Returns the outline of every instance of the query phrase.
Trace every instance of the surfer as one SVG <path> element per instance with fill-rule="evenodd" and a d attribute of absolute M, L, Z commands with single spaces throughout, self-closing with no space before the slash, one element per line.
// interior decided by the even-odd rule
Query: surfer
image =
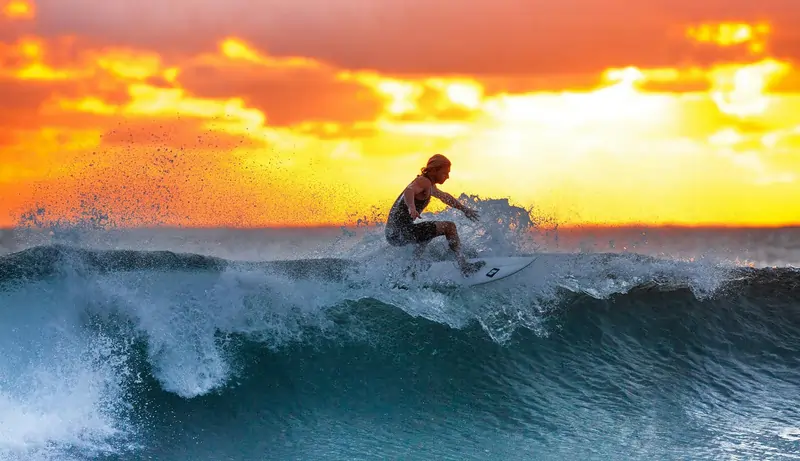
<path fill-rule="evenodd" d="M 429 241 L 438 236 L 444 235 L 447 239 L 450 249 L 454 252 L 461 271 L 465 276 L 471 275 L 484 265 L 484 261 L 470 263 L 461 252 L 460 240 L 455 223 L 450 221 L 428 221 L 413 223 L 430 202 L 431 197 L 436 197 L 447 205 L 463 212 L 468 219 L 476 221 L 480 218 L 477 211 L 466 207 L 449 194 L 438 189 L 436 185 L 444 183 L 449 177 L 452 162 L 443 155 L 437 154 L 431 157 L 421 172 L 404 190 L 396 200 L 390 210 L 385 229 L 385 235 L 388 243 L 394 246 L 401 246 L 409 244 L 417 244 L 415 257 L 419 257 Z"/>

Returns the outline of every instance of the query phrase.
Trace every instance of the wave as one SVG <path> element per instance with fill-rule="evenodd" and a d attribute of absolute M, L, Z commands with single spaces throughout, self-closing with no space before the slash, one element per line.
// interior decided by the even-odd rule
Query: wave
<path fill-rule="evenodd" d="M 236 408 L 278 432 L 290 421 L 337 410 L 337 405 L 362 414 L 386 402 L 427 414 L 460 411 L 489 432 L 524 426 L 530 439 L 551 444 L 588 411 L 608 427 L 623 431 L 621 420 L 644 422 L 652 410 L 676 425 L 718 425 L 721 432 L 737 433 L 744 419 L 770 433 L 793 434 L 800 415 L 787 403 L 797 376 L 800 339 L 800 271 L 795 269 L 738 267 L 703 261 L 679 261 L 633 254 L 582 254 L 536 253 L 536 263 L 511 278 L 467 290 L 406 280 L 402 269 L 410 262 L 406 254 L 363 250 L 349 258 L 324 257 L 269 261 L 244 261 L 173 251 L 101 250 L 62 244 L 40 245 L 0 257 L 0 322 L 10 332 L 0 339 L 0 458 L 83 459 L 102 457 L 155 456 L 192 445 L 185 438 L 214 422 L 226 426 L 217 439 L 238 438 L 242 423 L 219 409 Z M 512 441 L 507 441 L 507 460 L 527 453 Z M 304 448 L 311 459 L 326 447 L 317 436 L 318 446 Z M 453 443 L 476 444 L 467 435 Z M 433 248 L 433 259 L 450 256 Z M 364 454 L 340 452 L 341 457 L 358 457 Z M 587 442 L 597 442 L 596 434 L 586 434 Z M 691 400 L 704 393 L 713 399 Z M 294 450 L 304 443 L 293 437 Z"/>
<path fill-rule="evenodd" d="M 382 271 L 381 275 L 387 275 L 411 264 L 408 255 L 383 256 L 383 261 L 365 259 L 323 258 L 264 261 L 240 261 L 205 255 L 170 251 L 116 250 L 101 250 L 57 244 L 29 248 L 12 254 L 0 256 L 0 284 L 23 281 L 35 281 L 55 276 L 64 275 L 68 272 L 89 275 L 146 271 L 171 272 L 212 272 L 260 270 L 282 275 L 297 280 L 319 278 L 331 281 L 355 281 L 369 272 Z M 590 254 L 537 254 L 556 265 L 550 268 L 566 277 L 559 281 L 562 288 L 599 297 L 621 292 L 652 287 L 663 289 L 679 288 L 691 282 L 699 289 L 705 275 L 712 291 L 722 283 L 735 282 L 745 286 L 759 285 L 772 287 L 777 284 L 784 291 L 791 292 L 797 289 L 800 270 L 790 267 L 757 268 L 667 260 L 633 253 L 594 253 Z M 600 284 L 581 286 L 583 279 L 592 272 L 591 268 L 595 268 L 595 274 L 605 277 L 605 288 Z M 448 259 L 450 254 L 440 254 L 437 259 Z"/>
<path fill-rule="evenodd" d="M 156 251 L 93 250 L 56 245 L 32 248 L 0 258 L 0 286 L 5 297 L 6 315 L 13 318 L 16 310 L 61 309 L 60 315 L 88 316 L 132 328 L 125 335 L 145 341 L 157 377 L 167 391 L 189 398 L 223 387 L 234 374 L 218 341 L 219 335 L 240 335 L 273 348 L 324 338 L 328 333 L 353 337 L 365 330 L 354 327 L 365 322 L 361 310 L 353 308 L 346 317 L 360 319 L 345 329 L 334 320 L 336 311 L 366 301 L 388 306 L 411 318 L 421 318 L 456 329 L 478 327 L 491 341 L 504 345 L 523 329 L 544 337 L 554 334 L 556 319 L 573 315 L 583 319 L 614 315 L 637 316 L 642 329 L 659 317 L 693 319 L 724 316 L 741 320 L 754 314 L 755 306 L 771 306 L 772 301 L 793 307 L 799 300 L 800 271 L 783 268 L 735 268 L 662 260 L 638 255 L 600 254 L 582 255 L 538 254 L 535 264 L 515 277 L 471 290 L 432 286 L 404 278 L 401 264 L 331 258 L 254 262 L 231 261 L 207 256 Z M 794 325 L 794 310 L 787 307 L 777 312 L 763 309 L 748 325 L 760 325 L 775 316 L 785 325 Z M 65 305 L 60 309 L 47 303 Z"/>
<path fill-rule="evenodd" d="M 56 244 L 30 248 L 4 257 L 0 257 L 0 283 L 22 280 L 35 280 L 61 274 L 65 271 L 81 271 L 96 274 L 150 270 L 155 271 L 219 271 L 233 267 L 255 269 L 259 268 L 281 270 L 294 277 L 328 276 L 341 279 L 341 273 L 345 268 L 354 264 L 352 261 L 324 258 L 310 260 L 285 261 L 270 261 L 259 263 L 245 263 L 230 261 L 208 255 L 178 253 L 170 251 L 96 250 Z"/>

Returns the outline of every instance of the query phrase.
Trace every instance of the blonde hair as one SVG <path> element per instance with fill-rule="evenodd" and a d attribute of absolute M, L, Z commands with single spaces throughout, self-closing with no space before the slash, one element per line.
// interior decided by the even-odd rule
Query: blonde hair
<path fill-rule="evenodd" d="M 452 165 L 449 159 L 443 155 L 439 154 L 435 154 L 429 158 L 426 166 L 420 170 L 423 176 L 431 172 Z"/>

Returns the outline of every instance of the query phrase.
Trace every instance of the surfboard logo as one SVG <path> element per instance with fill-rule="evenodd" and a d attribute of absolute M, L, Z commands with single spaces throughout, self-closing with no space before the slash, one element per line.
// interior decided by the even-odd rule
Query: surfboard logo
<path fill-rule="evenodd" d="M 491 278 L 492 277 L 498 272 L 499 272 L 499 268 L 492 268 L 488 273 L 487 271 L 486 276 Z"/>

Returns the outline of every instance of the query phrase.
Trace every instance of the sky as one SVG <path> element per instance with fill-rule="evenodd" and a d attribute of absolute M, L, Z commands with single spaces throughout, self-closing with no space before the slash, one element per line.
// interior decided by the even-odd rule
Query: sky
<path fill-rule="evenodd" d="M 794 0 L 704 0 L 561 0 L 553 3 L 516 0 L 295 0 L 291 1 L 195 0 L 0 0 L 0 226 L 65 222 L 121 226 L 309 226 L 383 222 L 392 203 L 433 153 L 445 154 L 453 163 L 450 179 L 439 188 L 452 194 L 510 201 L 563 226 L 607 225 L 772 226 L 800 224 L 800 35 L 800 4 Z"/>

